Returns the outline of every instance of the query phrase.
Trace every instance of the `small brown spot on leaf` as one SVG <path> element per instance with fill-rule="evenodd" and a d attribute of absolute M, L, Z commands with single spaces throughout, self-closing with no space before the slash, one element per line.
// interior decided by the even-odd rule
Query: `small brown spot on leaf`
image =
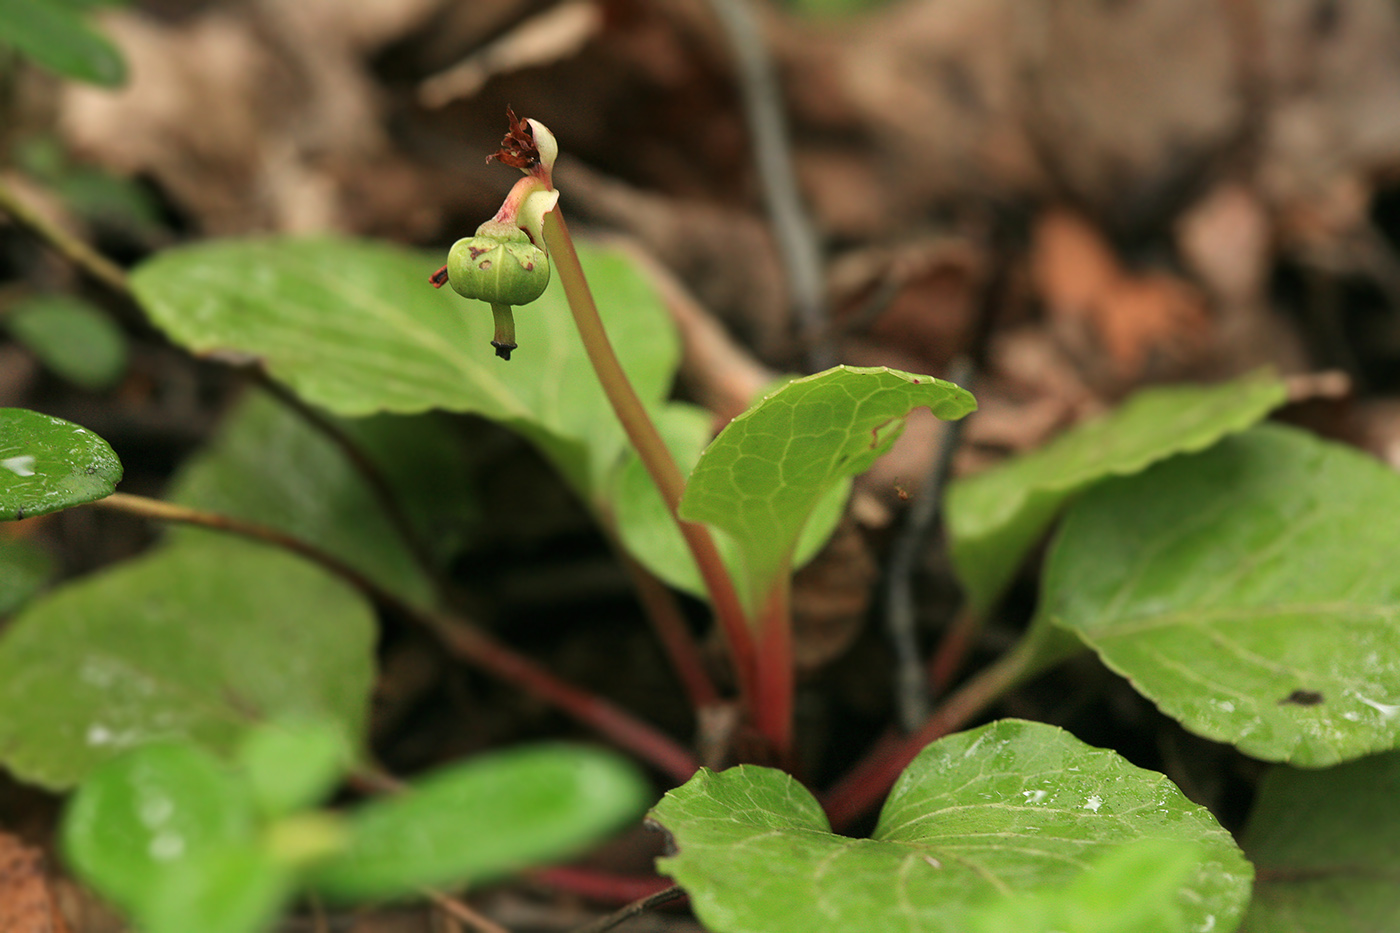
<path fill-rule="evenodd" d="M 1300 689 L 1296 689 L 1279 701 L 1279 705 L 1286 705 L 1315 706 L 1324 702 L 1324 695 L 1320 692 Z"/>

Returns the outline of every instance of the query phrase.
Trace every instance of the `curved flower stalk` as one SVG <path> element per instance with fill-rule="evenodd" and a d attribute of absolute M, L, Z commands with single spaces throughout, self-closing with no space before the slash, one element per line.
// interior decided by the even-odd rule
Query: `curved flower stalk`
<path fill-rule="evenodd" d="M 781 759 L 789 753 L 783 730 L 763 730 L 763 717 L 755 715 L 760 668 L 750 621 L 707 526 L 681 520 L 677 512 L 684 488 L 683 476 L 624 372 L 604 328 L 563 217 L 557 207 L 559 195 L 552 185 L 552 168 L 559 150 L 553 134 L 537 120 L 518 118 L 509 110 L 510 127 L 499 150 L 488 158 L 519 169 L 526 175 L 515 184 L 498 213 L 471 237 L 454 244 L 448 263 L 430 278 L 436 288 L 449 282 L 460 294 L 490 302 L 497 321 L 494 345 L 497 355 L 508 360 L 515 345 L 512 306 L 536 299 L 548 282 L 551 264 L 558 274 L 586 352 L 613 409 L 666 504 L 698 566 L 729 648 L 736 681 L 748 712 Z"/>

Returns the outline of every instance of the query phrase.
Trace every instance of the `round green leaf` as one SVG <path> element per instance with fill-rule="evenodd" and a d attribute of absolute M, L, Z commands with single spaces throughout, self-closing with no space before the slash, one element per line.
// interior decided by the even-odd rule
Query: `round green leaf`
<path fill-rule="evenodd" d="M 1231 838 L 1204 809 L 1189 802 L 1165 776 L 1134 767 L 1111 751 L 1093 749 L 1053 726 L 1009 720 L 945 738 L 927 746 L 896 782 L 871 839 L 834 836 L 817 802 L 790 776 L 769 768 L 742 766 L 717 774 L 703 769 L 684 786 L 665 795 L 651 816 L 674 835 L 679 853 L 658 861 L 658 869 L 685 887 L 702 922 L 715 933 L 810 933 L 815 930 L 927 933 L 965 933 L 973 918 L 1013 896 L 1071 885 L 1119 848 L 1144 840 L 1190 843 L 1201 853 L 1174 894 L 1181 921 L 1172 931 L 1233 930 L 1248 894 L 1251 870 Z"/>
<path fill-rule="evenodd" d="M 840 366 L 822 373 L 789 382 L 732 421 L 704 451 L 687 484 L 680 511 L 684 519 L 711 523 L 733 537 L 743 557 L 747 597 L 752 607 L 758 604 L 776 579 L 789 571 L 797 542 L 815 507 L 833 486 L 866 470 L 897 438 L 910 411 L 925 406 L 947 421 L 962 417 L 976 408 L 969 392 L 946 381 L 889 369 Z"/>
<path fill-rule="evenodd" d="M 25 540 L 0 538 L 0 615 L 6 615 L 16 610 L 44 587 L 53 577 L 56 571 L 55 562 L 47 551 Z"/>
<path fill-rule="evenodd" d="M 165 738 L 187 738 L 220 752 L 230 752 L 254 724 L 285 716 L 324 716 L 340 722 L 349 736 L 362 736 L 373 677 L 374 616 L 362 596 L 322 570 L 278 550 L 207 533 L 180 538 L 179 542 L 59 589 L 30 604 L 0 636 L 0 760 L 20 779 L 58 790 L 73 785 L 99 763 L 128 748 Z"/>
<path fill-rule="evenodd" d="M 1124 844 L 1094 859 L 1087 870 L 1063 887 L 1016 896 L 994 904 L 977 916 L 974 926 L 977 933 L 1171 933 L 1189 928 L 1181 916 L 1180 892 L 1204 857 L 1200 845 L 1181 840 L 1150 839 Z"/>
<path fill-rule="evenodd" d="M 430 286 L 428 276 L 442 260 L 382 244 L 326 238 L 266 238 L 207 242 L 158 254 L 135 270 L 131 284 L 150 317 L 175 342 L 196 353 L 263 361 L 270 374 L 307 401 L 339 415 L 360 416 L 379 412 L 416 413 L 435 408 L 478 414 L 514 428 L 535 442 L 590 504 L 606 491 L 626 440 L 583 350 L 560 284 L 556 280 L 538 301 L 515 310 L 519 348 L 508 363 L 491 352 L 493 321 L 489 306 Z M 614 345 L 643 402 L 654 406 L 667 396 L 680 352 L 673 326 L 656 294 L 623 253 L 584 246 L 579 253 Z"/>
<path fill-rule="evenodd" d="M 62 831 L 65 859 L 95 890 L 134 915 L 145 915 L 161 894 L 174 865 L 254 839 L 255 825 L 251 802 L 242 784 L 209 753 L 189 745 L 161 743 L 137 749 L 103 763 L 83 782 L 66 810 Z"/>
<path fill-rule="evenodd" d="M 648 795 L 644 782 L 628 762 L 600 749 L 547 744 L 492 754 L 435 773 L 396 797 L 375 801 L 350 814 L 351 845 L 313 874 L 313 886 L 338 900 L 406 896 L 426 885 L 465 884 L 496 877 L 524 867 L 570 856 L 610 833 L 641 810 Z"/>
<path fill-rule="evenodd" d="M 630 452 L 618 473 L 613 513 L 620 536 L 629 553 L 665 583 L 703 599 L 709 595 L 691 553 L 641 459 Z M 691 471 L 711 438 L 714 416 L 704 408 L 675 402 L 655 414 L 658 427 L 683 473 Z M 796 570 L 812 559 L 826 543 L 843 516 L 850 489 L 849 478 L 833 483 L 813 508 L 812 515 L 804 525 L 791 563 Z M 720 554 L 735 580 L 742 578 L 744 554 L 737 541 L 721 531 L 714 535 Z"/>
<path fill-rule="evenodd" d="M 84 18 L 64 3 L 29 0 L 0 0 L 0 42 L 15 48 L 42 66 L 63 76 L 108 87 L 120 86 L 126 81 L 126 65 L 120 53 L 106 37 L 89 27 Z"/>
<path fill-rule="evenodd" d="M 1025 558 L 1067 503 L 1090 486 L 1108 477 L 1129 475 L 1176 454 L 1202 450 L 1228 435 L 1249 428 L 1286 400 L 1285 384 L 1265 370 L 1219 386 L 1181 386 L 1143 390 L 1107 416 L 1081 424 L 1041 449 L 994 469 L 950 483 L 945 508 L 951 556 L 972 604 L 981 611 L 989 610 Z"/>
<path fill-rule="evenodd" d="M 66 421 L 24 409 L 0 408 L 0 520 L 13 520 L 50 513 L 103 498 L 113 492 L 122 475 L 121 464 L 106 441 L 90 431 Z"/>
<path fill-rule="evenodd" d="M 353 747 L 341 724 L 330 719 L 286 719 L 261 725 L 248 732 L 238 750 L 237 756 L 261 813 L 269 817 L 278 817 L 320 803 L 335 787 L 354 762 Z"/>
<path fill-rule="evenodd" d="M 1258 867 L 1259 877 L 1245 925 L 1251 933 L 1372 933 L 1400 929 L 1400 852 L 1395 828 L 1400 825 L 1400 753 L 1391 752 L 1321 770 L 1299 770 L 1281 765 L 1271 770 L 1261 784 L 1243 839 L 1244 849 Z"/>
<path fill-rule="evenodd" d="M 1205 453 L 1168 460 L 1137 476 L 1110 481 L 1088 492 L 1070 511 L 1053 545 L 1045 573 L 1042 613 L 1075 633 L 1164 712 L 1199 734 L 1232 744 L 1257 757 L 1317 768 L 1396 746 L 1400 727 L 1400 526 L 1387 517 L 1400 514 L 1400 475 L 1352 449 L 1289 428 L 1266 425 L 1227 439 Z"/>
<path fill-rule="evenodd" d="M 108 388 L 120 380 L 127 367 L 126 336 L 110 317 L 88 303 L 66 295 L 54 295 L 33 298 L 16 304 L 1 320 L 16 340 L 29 348 L 44 365 L 60 376 L 83 388 L 97 390 Z"/>
<path fill-rule="evenodd" d="M 292 872 L 272 858 L 260 843 L 239 842 L 212 849 L 172 863 L 162 877 L 162 882 L 146 901 L 137 915 L 143 933 L 260 933 L 270 929 L 293 890 L 295 878 Z"/>

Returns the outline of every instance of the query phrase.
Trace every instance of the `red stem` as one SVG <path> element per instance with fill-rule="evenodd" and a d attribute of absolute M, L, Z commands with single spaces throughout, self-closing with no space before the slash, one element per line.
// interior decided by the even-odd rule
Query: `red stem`
<path fill-rule="evenodd" d="M 544 884 L 606 904 L 624 904 L 656 894 L 673 886 L 674 882 L 666 878 L 654 876 L 637 876 L 619 875 L 583 868 L 567 866 L 559 866 L 529 872 L 530 877 Z"/>
<path fill-rule="evenodd" d="M 755 661 L 753 639 L 745 611 L 706 525 L 683 521 L 677 512 L 684 489 L 683 477 L 627 377 L 608 338 L 562 214 L 556 207 L 544 215 L 543 238 L 565 292 L 586 352 L 604 390 L 635 450 L 650 474 L 695 559 L 728 645 L 741 693 L 752 712 L 755 698 Z"/>
<path fill-rule="evenodd" d="M 968 603 L 954 616 L 928 666 L 929 689 L 935 697 L 945 693 L 963 663 L 982 624 L 982 615 Z"/>
<path fill-rule="evenodd" d="M 491 674 L 522 688 L 596 730 L 651 764 L 681 784 L 696 772 L 698 765 L 693 756 L 664 733 L 645 723 L 608 701 L 559 679 L 529 659 L 516 653 L 481 630 L 460 625 L 439 624 L 436 628 L 453 649 Z"/>
<path fill-rule="evenodd" d="M 765 603 L 760 625 L 760 641 L 757 661 L 755 703 L 752 713 L 755 729 L 771 744 L 780 764 L 789 769 L 793 762 L 793 720 L 795 680 L 790 598 L 791 594 L 791 577 L 784 568 L 778 575 Z"/>
<path fill-rule="evenodd" d="M 823 805 L 834 828 L 840 830 L 874 806 L 887 792 L 899 775 L 927 744 L 960 728 L 982 712 L 1006 691 L 1041 668 L 1041 660 L 1032 639 L 1027 639 L 992 665 L 984 669 L 948 697 L 918 731 L 902 737 L 889 732 L 882 737 L 860 762 L 824 794 Z"/>

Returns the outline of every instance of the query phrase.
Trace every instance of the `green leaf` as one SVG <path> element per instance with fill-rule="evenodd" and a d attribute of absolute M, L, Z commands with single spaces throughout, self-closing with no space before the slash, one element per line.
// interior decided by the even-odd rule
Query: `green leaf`
<path fill-rule="evenodd" d="M 323 716 L 340 722 L 350 736 L 363 736 L 373 675 L 374 617 L 362 597 L 320 569 L 278 550 L 211 534 L 188 538 L 56 590 L 29 605 L 0 636 L 0 760 L 20 779 L 52 789 L 64 789 L 122 750 L 166 738 L 187 738 L 220 752 L 231 751 L 255 724 L 284 716 Z"/>
<path fill-rule="evenodd" d="M 1178 894 L 1205 856 L 1199 845 L 1181 840 L 1150 839 L 1124 844 L 1094 859 L 1086 871 L 1062 888 L 1014 896 L 1009 900 L 997 903 L 978 916 L 974 926 L 978 933 L 1163 933 L 1191 929 L 1182 919 Z"/>
<path fill-rule="evenodd" d="M 271 525 L 334 555 L 386 589 L 421 607 L 435 603 L 434 585 L 384 513 L 363 477 L 327 437 L 285 406 L 262 393 L 249 395 L 224 423 L 212 444 L 185 464 L 174 481 L 169 497 L 174 502 Z M 461 495 L 454 477 L 440 475 L 428 486 L 447 512 Z M 403 448 L 421 452 L 422 444 Z"/>
<path fill-rule="evenodd" d="M 254 813 L 246 789 L 224 766 L 205 751 L 185 744 L 161 743 L 137 749 L 103 763 L 81 785 L 68 806 L 61 831 L 66 861 L 97 891 L 129 912 L 142 914 L 158 896 L 173 864 L 253 840 L 255 830 Z"/>
<path fill-rule="evenodd" d="M 24 409 L 0 408 L 0 520 L 13 520 L 50 513 L 103 498 L 111 494 L 122 477 L 122 465 L 106 441 L 90 431 L 66 421 Z"/>
<path fill-rule="evenodd" d="M 547 744 L 495 753 L 435 773 L 399 795 L 370 803 L 350 815 L 351 846 L 345 853 L 330 860 L 312 875 L 313 886 L 338 900 L 406 896 L 426 885 L 466 884 L 499 876 L 530 865 L 564 858 L 599 840 L 641 811 L 647 798 L 646 786 L 627 761 L 603 750 Z"/>
<path fill-rule="evenodd" d="M 354 763 L 354 748 L 341 723 L 332 720 L 301 718 L 282 720 L 261 725 L 248 732 L 237 752 L 237 760 L 243 769 L 260 812 L 266 817 L 280 817 L 319 803 L 327 797 Z"/>
<path fill-rule="evenodd" d="M 442 259 L 375 243 L 330 239 L 269 238 L 210 242 L 163 252 L 136 269 L 131 284 L 152 320 L 177 343 L 197 353 L 264 361 L 269 373 L 308 402 L 347 417 L 381 412 L 416 413 L 434 408 L 478 414 L 516 429 L 538 445 L 587 502 L 598 504 L 627 443 L 586 358 L 558 281 L 552 283 L 541 300 L 515 311 L 519 349 L 508 363 L 496 358 L 489 347 L 494 327 L 488 306 L 430 286 L 427 277 Z M 655 406 L 667 395 L 680 353 L 674 328 L 654 292 L 621 252 L 580 246 L 580 254 L 612 340 L 643 402 Z"/>
<path fill-rule="evenodd" d="M 729 534 L 737 543 L 745 566 L 744 587 L 751 608 L 759 604 L 774 581 L 789 572 L 798 540 L 815 507 L 833 486 L 866 470 L 900 435 L 906 415 L 916 407 L 929 407 L 935 415 L 946 420 L 961 418 L 976 407 L 968 391 L 944 381 L 888 368 L 839 367 L 787 383 L 731 422 L 703 453 L 688 482 L 680 512 L 686 520 L 707 522 Z"/>
<path fill-rule="evenodd" d="M 1119 848 L 1145 840 L 1190 843 L 1200 851 L 1173 897 L 1181 918 L 1173 933 L 1211 929 L 1224 933 L 1234 928 L 1250 889 L 1250 867 L 1230 837 L 1203 808 L 1191 804 L 1164 776 L 1134 767 L 1111 751 L 1093 749 L 1052 726 L 1009 719 L 940 740 L 927 746 L 896 782 L 870 840 L 833 835 L 818 803 L 792 777 L 770 768 L 742 766 L 717 774 L 704 769 L 656 805 L 651 815 L 675 836 L 679 854 L 658 860 L 658 869 L 684 886 L 701 921 L 715 933 L 810 933 L 815 930 L 927 933 L 965 933 L 972 918 L 1016 895 L 1047 892 L 1080 881 Z"/>
<path fill-rule="evenodd" d="M 48 551 L 27 541 L 0 537 L 0 616 L 12 613 L 47 585 L 56 573 L 55 563 Z"/>
<path fill-rule="evenodd" d="M 1400 514 L 1400 476 L 1368 456 L 1290 428 L 1266 425 L 1227 439 L 1205 453 L 1168 460 L 1137 476 L 1109 481 L 1086 494 L 1066 516 L 1046 564 L 1041 613 L 1076 633 L 1106 664 L 1188 729 L 1261 758 L 1316 768 L 1394 747 L 1400 734 L 1400 577 L 1394 572 L 1400 549 L 1400 526 L 1384 517 Z"/>
<path fill-rule="evenodd" d="M 641 460 L 630 452 L 618 474 L 612 499 L 618 532 L 629 553 L 667 584 L 704 599 L 708 594 L 690 551 Z M 714 416 L 703 408 L 676 402 L 656 413 L 656 423 L 683 473 L 692 470 L 711 437 Z M 812 517 L 805 523 L 795 551 L 792 568 L 798 569 L 817 555 L 841 520 L 849 493 L 849 479 L 833 483 L 813 508 Z M 714 537 L 727 567 L 735 578 L 742 572 L 744 556 L 734 539 L 722 533 Z"/>
<path fill-rule="evenodd" d="M 125 335 L 108 316 L 87 302 L 63 295 L 37 297 L 18 303 L 1 319 L 14 338 L 28 348 L 44 365 L 63 378 L 83 388 L 95 391 L 111 387 L 123 377 L 127 363 L 127 351 Z"/>
<path fill-rule="evenodd" d="M 871 12 L 889 4 L 892 0 L 788 0 L 788 5 L 801 15 L 817 19 L 847 19 Z"/>
<path fill-rule="evenodd" d="M 0 41 L 27 55 L 40 65 L 62 76 L 107 87 L 118 87 L 126 82 L 126 66 L 121 54 L 107 38 L 87 25 L 84 18 L 68 4 L 30 0 L 0 0 Z"/>
<path fill-rule="evenodd" d="M 1261 783 L 1242 844 L 1260 871 L 1246 923 L 1249 933 L 1373 933 L 1400 929 L 1400 849 L 1396 843 L 1396 826 L 1400 824 L 1400 753 L 1385 753 L 1323 770 L 1303 771 L 1284 766 L 1273 768 Z"/>
<path fill-rule="evenodd" d="M 1219 386 L 1182 386 L 1142 390 L 1110 415 L 1077 426 L 1041 449 L 999 467 L 949 484 L 945 511 L 952 557 L 972 605 L 982 613 L 990 609 L 1029 552 L 1063 509 L 1076 496 L 1104 478 L 1134 474 L 1156 462 L 1181 453 L 1203 450 L 1223 437 L 1250 427 L 1286 400 L 1285 384 L 1265 370 Z"/>
<path fill-rule="evenodd" d="M 161 884 L 137 914 L 143 933 L 189 933 L 192 929 L 204 933 L 262 933 L 270 929 L 294 889 L 294 873 L 271 857 L 262 844 L 234 843 L 171 863 Z"/>

